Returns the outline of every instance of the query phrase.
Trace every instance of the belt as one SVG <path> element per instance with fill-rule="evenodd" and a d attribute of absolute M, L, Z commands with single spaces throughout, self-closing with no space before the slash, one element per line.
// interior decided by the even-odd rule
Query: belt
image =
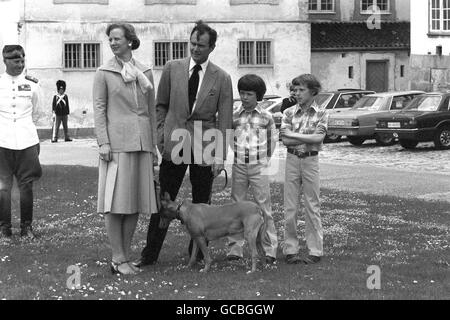
<path fill-rule="evenodd" d="M 246 153 L 242 155 L 238 156 L 237 152 L 236 154 L 235 152 L 235 158 L 234 156 L 235 162 L 236 163 L 243 163 L 247 164 L 252 163 L 255 161 L 259 161 L 260 159 L 259 154 L 257 154 L 255 158 L 255 156 L 250 156 Z"/>
<path fill-rule="evenodd" d="M 306 152 L 301 152 L 296 149 L 289 148 L 288 147 L 287 152 L 298 157 L 302 159 L 305 158 L 315 156 L 316 156 L 320 153 L 318 151 Z"/>

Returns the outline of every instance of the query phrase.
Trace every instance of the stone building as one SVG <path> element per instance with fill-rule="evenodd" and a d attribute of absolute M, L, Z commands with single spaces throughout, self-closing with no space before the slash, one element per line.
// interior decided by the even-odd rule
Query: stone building
<path fill-rule="evenodd" d="M 9 0 L 19 2 L 21 27 L 19 41 L 27 50 L 27 72 L 40 79 L 44 94 L 40 125 L 49 127 L 51 112 L 50 102 L 55 90 L 55 82 L 59 79 L 66 80 L 72 109 L 71 126 L 89 127 L 93 125 L 91 90 L 95 69 L 112 56 L 105 31 L 108 24 L 114 22 L 128 22 L 134 25 L 141 40 L 141 46 L 134 55 L 146 64 L 153 66 L 156 85 L 160 78 L 163 66 L 167 60 L 189 56 L 189 34 L 196 20 L 202 19 L 218 31 L 219 36 L 216 49 L 211 56 L 212 60 L 232 75 L 235 96 L 237 96 L 237 81 L 243 74 L 256 73 L 263 77 L 267 83 L 268 94 L 287 95 L 286 85 L 292 78 L 301 73 L 310 72 L 310 25 L 308 19 L 307 0 L 123 0 Z"/>
<path fill-rule="evenodd" d="M 5 0 L 0 0 L 0 50 L 6 44 L 14 43 L 18 43 L 18 36 L 19 32 L 18 27 L 20 26 L 19 22 L 20 18 L 19 13 L 19 4 L 17 1 Z M 0 73 L 3 73 L 6 69 L 2 61 L 0 64 Z"/>
<path fill-rule="evenodd" d="M 410 22 L 410 0 L 309 0 L 308 7 L 311 24 L 311 69 L 322 81 L 325 90 L 335 90 L 341 88 L 360 88 L 379 92 L 397 90 L 405 90 L 409 88 Z"/>
<path fill-rule="evenodd" d="M 411 1 L 411 16 L 415 18 L 411 22 L 411 88 L 429 91 L 445 91 L 450 89 L 450 5 L 449 1 L 439 0 L 432 0 L 428 1 Z"/>

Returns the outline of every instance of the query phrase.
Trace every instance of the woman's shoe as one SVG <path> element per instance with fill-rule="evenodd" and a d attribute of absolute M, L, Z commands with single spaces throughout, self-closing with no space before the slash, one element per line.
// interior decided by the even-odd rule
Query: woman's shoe
<path fill-rule="evenodd" d="M 116 274 L 123 275 L 133 275 L 137 273 L 128 263 L 128 262 L 117 263 L 113 261 L 111 263 L 110 269 L 111 267 L 111 272 L 114 276 Z M 130 271 L 125 271 L 125 272 L 120 270 L 120 267 L 127 265 Z"/>
<path fill-rule="evenodd" d="M 131 269 L 137 273 L 141 272 L 143 270 L 133 262 L 128 262 L 129 265 Z"/>

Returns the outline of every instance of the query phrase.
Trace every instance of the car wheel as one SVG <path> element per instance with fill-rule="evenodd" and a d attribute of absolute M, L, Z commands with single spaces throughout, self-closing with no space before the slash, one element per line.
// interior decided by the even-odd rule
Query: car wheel
<path fill-rule="evenodd" d="M 436 148 L 449 148 L 450 146 L 450 128 L 449 126 L 439 127 L 435 135 L 434 142 Z"/>
<path fill-rule="evenodd" d="M 408 149 L 414 149 L 418 144 L 418 142 L 416 141 L 410 140 L 406 140 L 400 139 L 400 144 L 403 148 Z"/>
<path fill-rule="evenodd" d="M 330 135 L 326 135 L 325 140 L 325 142 L 332 143 L 336 143 L 340 141 L 341 141 L 342 136 L 334 134 L 328 134 Z"/>
<path fill-rule="evenodd" d="M 365 141 L 366 140 L 365 138 L 357 137 L 347 136 L 348 141 L 353 145 L 357 146 L 361 146 Z"/>
<path fill-rule="evenodd" d="M 381 146 L 390 146 L 395 144 L 395 139 L 393 135 L 388 133 L 377 133 L 375 137 L 377 144 Z"/>

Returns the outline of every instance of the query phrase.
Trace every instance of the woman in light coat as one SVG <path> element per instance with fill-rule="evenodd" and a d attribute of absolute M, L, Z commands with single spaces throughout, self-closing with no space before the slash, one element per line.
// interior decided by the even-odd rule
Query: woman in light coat
<path fill-rule="evenodd" d="M 111 272 L 122 274 L 136 274 L 139 270 L 130 261 L 131 241 L 137 225 L 139 214 L 151 214 L 157 212 L 153 166 L 157 164 L 156 141 L 156 120 L 153 78 L 151 70 L 132 57 L 132 51 L 138 48 L 140 43 L 133 26 L 129 24 L 113 24 L 108 26 L 106 31 L 114 57 L 97 70 L 94 82 L 93 94 L 96 134 L 99 147 L 99 158 L 98 213 L 105 214 L 106 229 L 112 250 Z"/>

